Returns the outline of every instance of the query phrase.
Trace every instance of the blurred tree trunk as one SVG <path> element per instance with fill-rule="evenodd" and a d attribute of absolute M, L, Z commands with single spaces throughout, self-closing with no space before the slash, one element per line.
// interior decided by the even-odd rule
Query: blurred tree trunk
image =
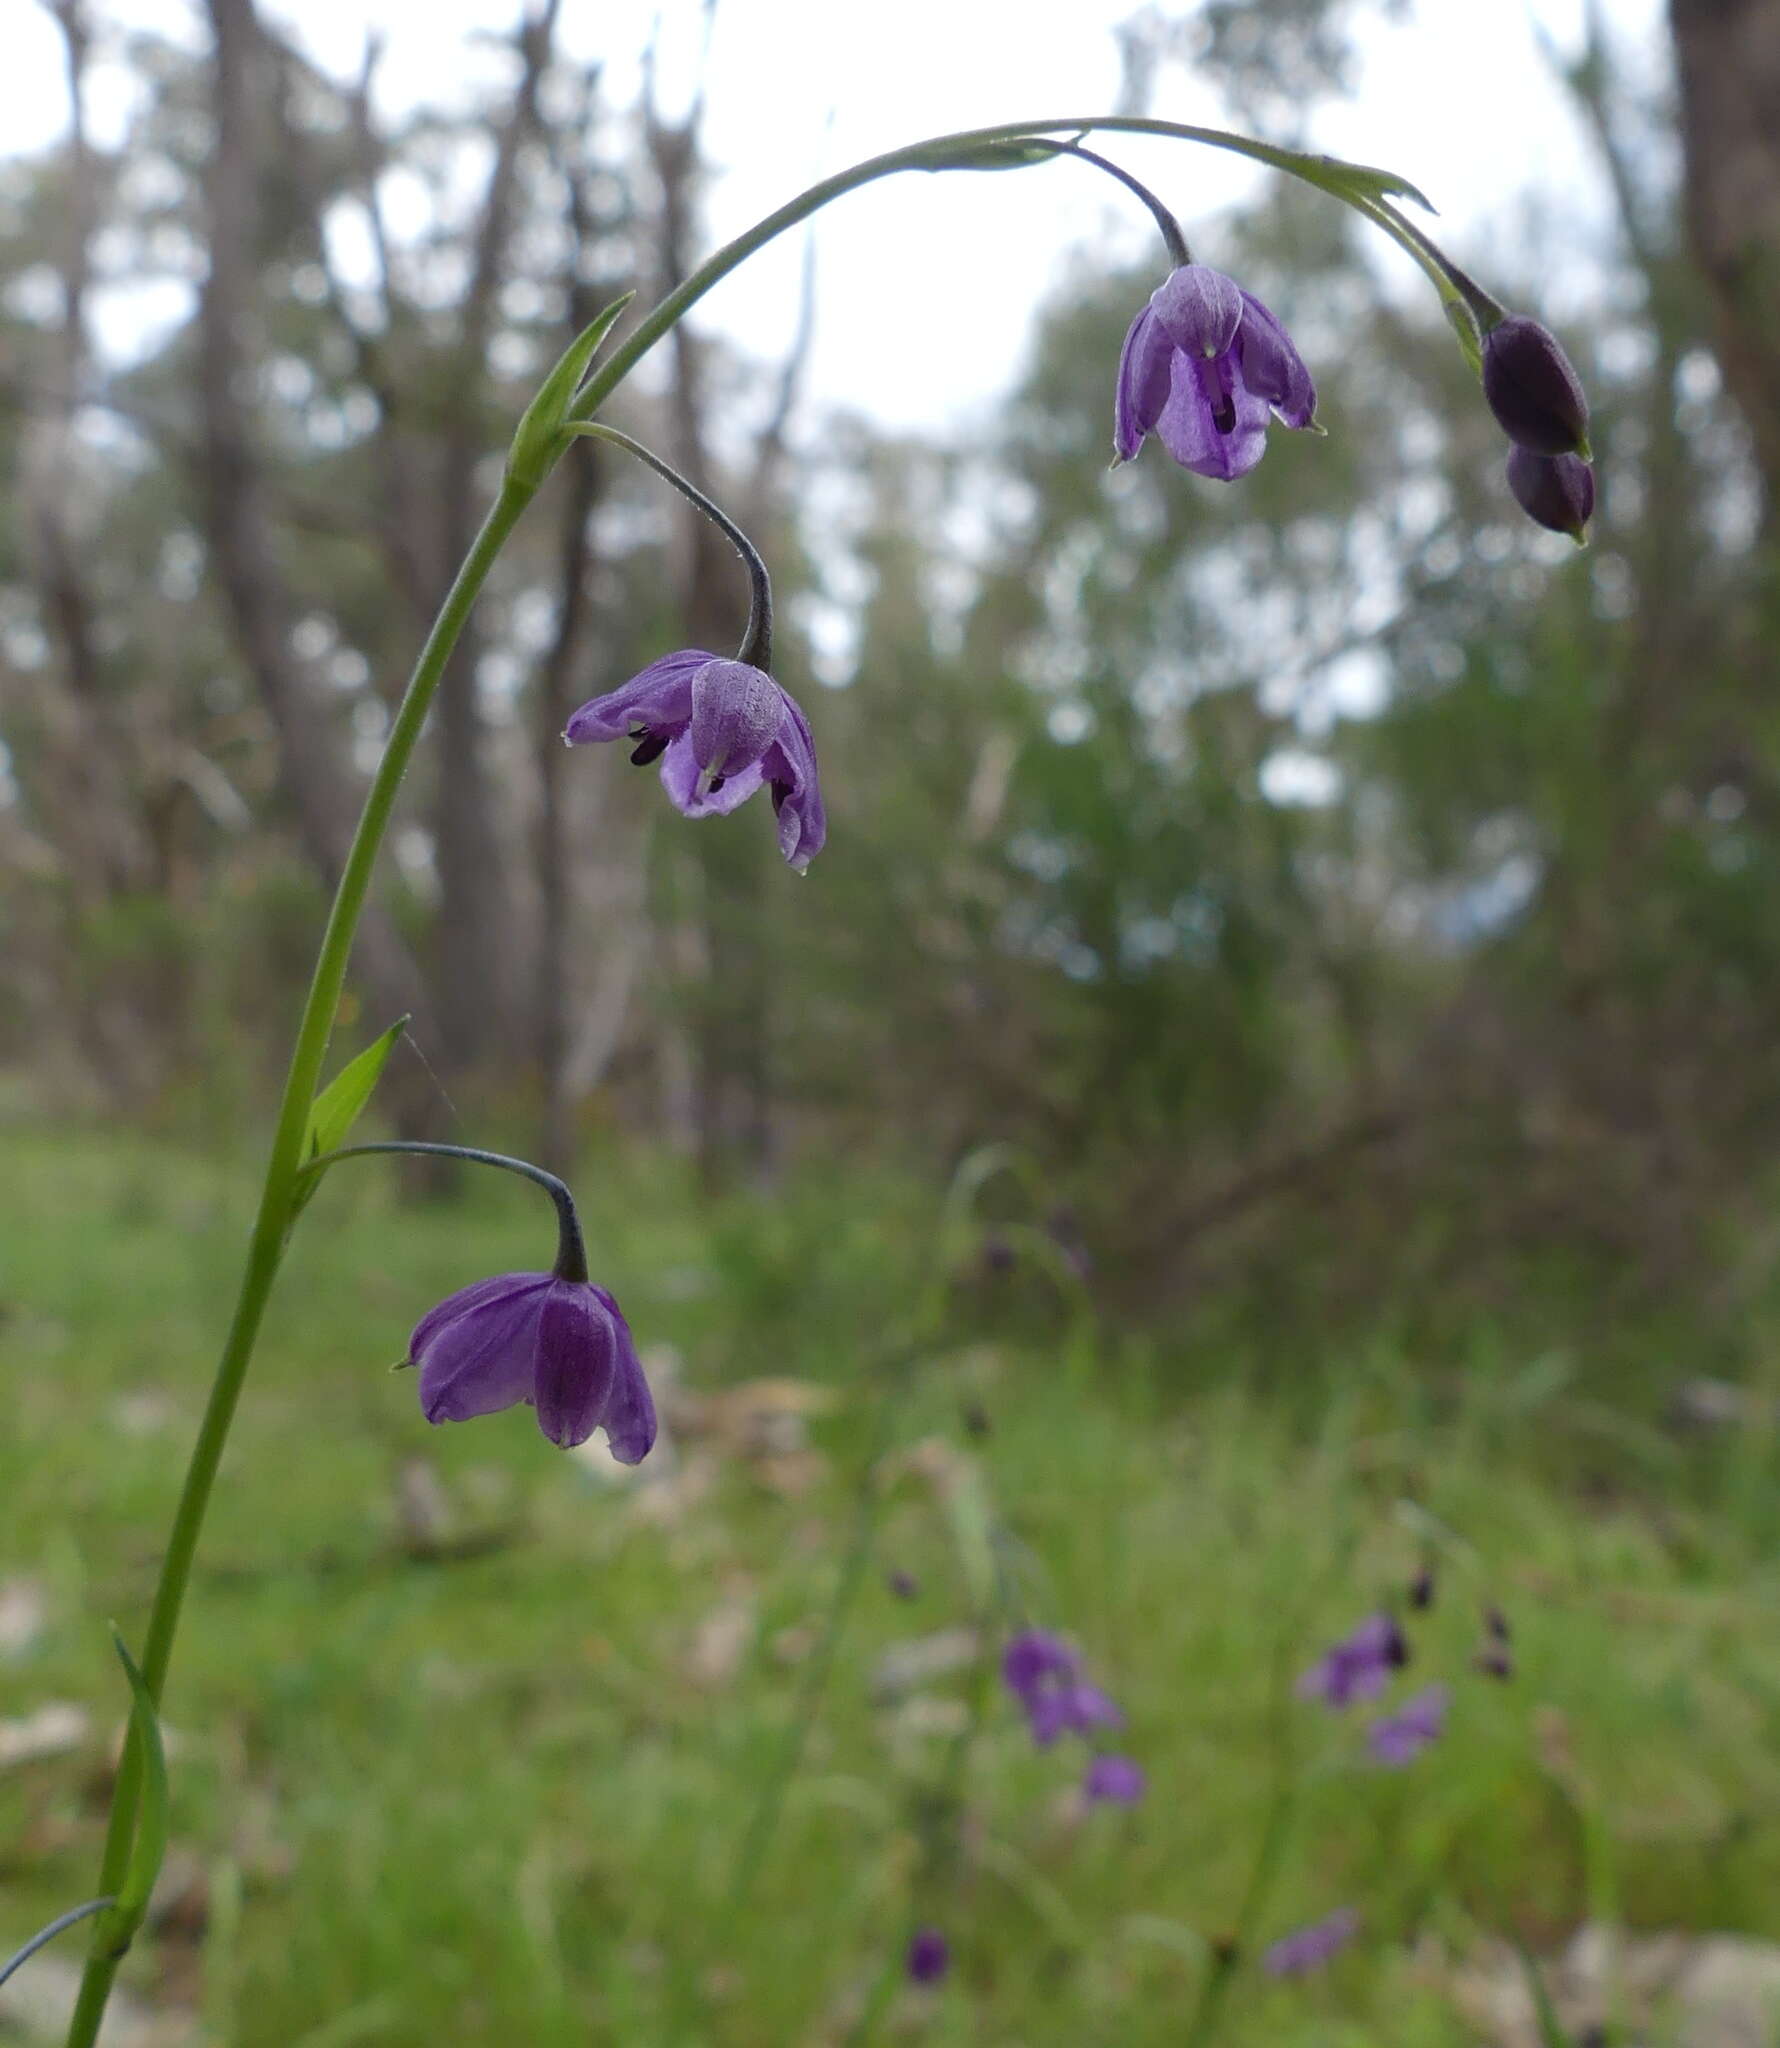
<path fill-rule="evenodd" d="M 1769 530 L 1780 500 L 1780 0 L 1671 0 L 1670 12 L 1677 57 L 1691 239 L 1715 307 L 1721 362 L 1728 385 L 1749 425 L 1764 482 Z"/>
<path fill-rule="evenodd" d="M 361 787 L 330 706 L 292 647 L 296 608 L 282 568 L 264 469 L 256 447 L 250 399 L 255 374 L 256 227 L 266 168 L 258 139 L 256 76 L 267 50 L 252 0 L 208 0 L 214 39 L 212 66 L 213 141 L 204 179 L 210 257 L 199 309 L 201 408 L 198 478 L 208 547 L 237 645 L 277 735 L 279 777 L 305 851 L 327 889 L 336 885 L 350 843 Z M 380 1018 L 418 1008 L 420 979 L 412 956 L 387 912 L 374 901 L 367 906 L 355 954 L 355 970 Z"/>

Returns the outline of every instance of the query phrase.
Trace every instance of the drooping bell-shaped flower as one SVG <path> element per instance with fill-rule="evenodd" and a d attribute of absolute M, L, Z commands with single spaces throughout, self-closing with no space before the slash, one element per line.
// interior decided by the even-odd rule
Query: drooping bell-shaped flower
<path fill-rule="evenodd" d="M 1277 1978 L 1287 1978 L 1306 1974 L 1324 1966 L 1354 1938 L 1360 1927 L 1360 1917 L 1352 1907 L 1342 1907 L 1316 1922 L 1295 1931 L 1272 1944 L 1262 1955 L 1261 1966 L 1266 1973 Z"/>
<path fill-rule="evenodd" d="M 791 696 L 760 666 L 690 648 L 660 657 L 620 688 L 581 706 L 569 720 L 563 737 L 570 745 L 631 739 L 633 762 L 642 766 L 659 759 L 662 784 L 681 813 L 693 818 L 731 813 L 763 786 L 770 789 L 783 857 L 800 873 L 821 848 L 827 833 L 813 740 L 806 718 Z"/>
<path fill-rule="evenodd" d="M 1175 460 L 1196 474 L 1232 481 L 1252 469 L 1264 454 L 1266 428 L 1273 415 L 1294 430 L 1314 427 L 1316 396 L 1311 375 L 1283 326 L 1266 306 L 1224 274 L 1200 263 L 1178 265 L 1132 322 L 1120 357 L 1115 402 L 1115 462 L 1131 461 L 1152 432 Z"/>
<path fill-rule="evenodd" d="M 455 1293 L 420 1320 L 410 1338 L 408 1363 L 418 1367 L 422 1411 L 431 1423 L 467 1420 L 523 1403 L 534 1407 L 541 1432 L 559 1447 L 578 1445 L 603 1426 L 613 1455 L 622 1463 L 637 1464 L 647 1455 L 657 1435 L 654 1407 L 628 1324 L 611 1294 L 587 1281 L 551 1273 L 519 1272 L 486 1279 Z"/>
<path fill-rule="evenodd" d="M 1116 1753 L 1103 1753 L 1094 1757 L 1084 1775 L 1081 1789 L 1090 1803 L 1132 1805 L 1142 1801 L 1146 1787 L 1146 1776 L 1140 1765 L 1132 1758 Z"/>
<path fill-rule="evenodd" d="M 1375 1721 L 1367 1732 L 1367 1749 L 1375 1762 L 1390 1767 L 1402 1767 L 1412 1762 L 1442 1735 L 1451 1695 L 1446 1685 L 1435 1684 L 1407 1700 L 1394 1712 Z"/>
<path fill-rule="evenodd" d="M 1566 534 L 1579 543 L 1585 542 L 1587 523 L 1594 513 L 1595 479 L 1591 465 L 1575 454 L 1543 456 L 1516 445 L 1507 457 L 1507 479 L 1513 495 L 1530 517 L 1549 530 Z"/>
<path fill-rule="evenodd" d="M 1002 1678 L 1025 1713 L 1032 1738 L 1039 1747 L 1048 1748 L 1065 1734 L 1089 1735 L 1098 1730 L 1121 1727 L 1124 1717 L 1110 1696 L 1083 1676 L 1079 1654 L 1064 1640 L 1043 1630 L 1026 1630 L 1011 1638 L 1003 1655 Z"/>
<path fill-rule="evenodd" d="M 1348 1636 L 1330 1647 L 1298 1680 L 1299 1697 L 1319 1699 L 1337 1711 L 1382 1692 L 1393 1673 L 1408 1661 L 1408 1646 L 1398 1625 L 1388 1614 L 1376 1613 L 1363 1620 Z"/>
<path fill-rule="evenodd" d="M 905 1970 L 910 1982 L 922 1985 L 930 1985 L 942 1980 L 949 1970 L 951 1959 L 950 1944 L 945 1934 L 936 1927 L 925 1925 L 916 1929 L 910 1939 L 905 1955 Z"/>
<path fill-rule="evenodd" d="M 1517 313 L 1500 320 L 1483 338 L 1482 380 L 1486 399 L 1502 428 L 1518 448 L 1546 457 L 1580 454 L 1586 450 L 1589 407 L 1580 380 L 1555 336 L 1541 322 Z"/>

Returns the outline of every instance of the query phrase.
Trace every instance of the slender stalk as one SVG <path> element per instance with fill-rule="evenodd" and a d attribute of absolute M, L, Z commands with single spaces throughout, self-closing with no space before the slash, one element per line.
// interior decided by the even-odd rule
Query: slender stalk
<path fill-rule="evenodd" d="M 239 1294 L 178 1502 L 152 1607 L 141 1661 L 144 1681 L 158 1706 L 162 1695 L 195 1550 L 251 1355 L 284 1251 L 310 1109 L 324 1065 L 357 925 L 396 797 L 444 668 L 490 568 L 533 493 L 509 482 L 489 512 L 438 614 L 403 696 L 338 883 L 296 1037 Z M 130 1745 L 118 1772 L 101 1869 L 100 1890 L 115 1894 L 127 1868 L 142 1782 L 136 1746 Z M 93 2048 L 120 1956 L 94 1954 L 88 1961 L 67 2037 L 67 2048 Z"/>
<path fill-rule="evenodd" d="M 0 1985 L 4 1984 L 23 1964 L 59 1934 L 82 1920 L 105 1910 L 116 1902 L 108 1895 L 81 1903 L 65 1911 L 41 1929 L 0 1966 Z"/>

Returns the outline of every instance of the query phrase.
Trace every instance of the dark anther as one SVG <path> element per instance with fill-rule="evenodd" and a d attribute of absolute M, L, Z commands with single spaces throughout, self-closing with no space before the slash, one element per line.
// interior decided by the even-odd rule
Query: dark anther
<path fill-rule="evenodd" d="M 775 814 L 779 813 L 792 792 L 792 786 L 789 782 L 774 780 L 770 785 L 771 802 Z"/>
<path fill-rule="evenodd" d="M 723 788 L 727 777 L 720 775 L 712 776 L 709 786 L 709 794 L 715 794 Z"/>
<path fill-rule="evenodd" d="M 633 765 L 648 765 L 660 757 L 670 742 L 667 736 L 644 727 L 630 736 L 638 742 L 629 758 Z"/>
<path fill-rule="evenodd" d="M 1213 410 L 1213 423 L 1219 433 L 1226 434 L 1232 432 L 1236 423 L 1236 411 L 1232 394 L 1222 393 Z"/>

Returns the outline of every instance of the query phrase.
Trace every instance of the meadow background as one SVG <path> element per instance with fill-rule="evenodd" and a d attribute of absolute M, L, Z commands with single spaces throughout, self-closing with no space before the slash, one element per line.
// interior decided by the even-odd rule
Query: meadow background
<path fill-rule="evenodd" d="M 158 2044 L 1201 2042 L 1208 1984 L 1225 2041 L 1262 2044 L 1645 2042 L 1748 2048 L 1780 2038 L 1780 1637 L 1776 1637 L 1780 786 L 1773 508 L 1780 468 L 1780 3 L 1676 0 L 1660 45 L 1591 12 L 1542 61 L 1614 213 L 1608 230 L 1504 164 L 1496 229 L 1461 259 L 1563 332 L 1593 397 L 1602 509 L 1585 555 L 1523 523 L 1500 478 L 1501 441 L 1438 315 L 1318 196 L 1271 185 L 1196 215 L 1191 170 L 1143 158 L 1202 254 L 1275 305 L 1318 371 L 1327 441 L 1276 433 L 1262 469 L 1227 491 L 1146 459 L 1107 477 L 1112 364 L 1159 258 L 1125 227 L 1057 252 L 1004 400 L 939 432 L 809 395 L 807 320 L 779 358 L 697 320 L 622 399 L 620 421 L 713 488 L 767 547 L 783 602 L 778 670 L 816 725 L 833 837 L 806 881 L 782 871 L 763 815 L 689 827 L 620 756 L 561 749 L 566 712 L 675 644 L 733 645 L 746 597 L 730 554 L 611 450 L 563 467 L 504 560 L 411 780 L 336 1042 L 342 1055 L 410 1011 L 378 1108 L 388 1132 L 519 1150 L 566 1173 L 660 1390 L 667 1440 L 636 1474 L 548 1447 L 523 1413 L 432 1432 L 395 1362 L 419 1313 L 474 1277 L 546 1263 L 549 1220 L 530 1189 L 375 1164 L 334 1175 L 302 1221 L 225 1465 L 169 1690 L 176 1845 L 110 2041 Z M 620 289 L 652 295 L 704 253 L 705 116 L 565 54 L 556 11 L 490 20 L 456 99 L 392 116 L 367 71 L 336 76 L 249 0 L 216 0 L 174 34 L 56 0 L 77 119 L 51 149 L 0 160 L 0 1613 L 0 1950 L 91 1889 L 122 1706 L 102 1623 L 138 1631 L 240 1257 L 272 1091 L 366 765 L 530 386 L 571 332 Z M 1172 115 L 1186 89 L 1286 141 L 1356 72 L 1377 9 L 1323 0 L 1207 0 L 1123 27 L 1124 104 Z M 1143 1802 L 1088 1809 L 1076 1750 L 1036 1751 L 995 1677 L 1003 1640 L 1027 1623 L 1067 1633 L 1124 1709 Z M 1400 1692 L 1451 1685 L 1448 1731 L 1405 1771 L 1366 1762 L 1363 1723 L 1293 1695 L 1321 1648 L 1382 1607 L 1412 1631 Z M 1326 1972 L 1277 1983 L 1256 1966 L 1266 1943 L 1343 1905 L 1363 1926 Z M 72 1941 L 0 1992 L 0 2038 L 53 2039 Z M 925 1921 L 954 1944 L 941 1985 L 903 1982 L 902 1944 Z M 1040 210 L 1069 165 L 982 182 Z M 1512 1673 L 1480 1669 L 1490 1608 L 1507 1618 Z M 119 291 L 162 309 L 119 349 Z"/>

